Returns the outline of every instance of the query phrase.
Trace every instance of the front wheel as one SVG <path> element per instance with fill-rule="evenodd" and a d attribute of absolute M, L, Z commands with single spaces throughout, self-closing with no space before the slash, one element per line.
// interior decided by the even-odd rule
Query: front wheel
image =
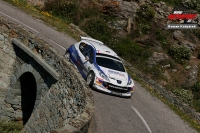
<path fill-rule="evenodd" d="M 90 87 L 94 86 L 93 85 L 95 76 L 93 72 L 89 72 L 87 76 L 86 82 L 89 86 Z"/>

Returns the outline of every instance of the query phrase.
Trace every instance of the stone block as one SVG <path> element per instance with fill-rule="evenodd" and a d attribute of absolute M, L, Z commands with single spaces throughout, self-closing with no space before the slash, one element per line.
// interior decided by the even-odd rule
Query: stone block
<path fill-rule="evenodd" d="M 12 118 L 14 117 L 14 109 L 12 108 L 5 108 L 2 114 L 4 116 L 6 116 Z"/>
<path fill-rule="evenodd" d="M 5 55 L 3 51 L 1 49 L 0 52 L 0 59 L 3 61 L 5 57 Z M 0 43 L 1 43 L 1 42 L 0 41 Z"/>
<path fill-rule="evenodd" d="M 7 65 L 5 62 L 4 65 L 4 70 L 3 71 L 5 74 L 12 75 L 14 71 L 13 66 Z"/>
<path fill-rule="evenodd" d="M 0 59 L 0 68 L 1 70 L 5 68 L 5 66 L 4 62 Z"/>
<path fill-rule="evenodd" d="M 21 98 L 21 90 L 20 88 L 18 89 L 12 89 L 11 92 L 15 97 L 17 95 L 20 96 L 19 98 Z"/>
<path fill-rule="evenodd" d="M 17 120 L 22 120 L 23 116 L 22 111 L 14 111 L 14 118 Z"/>
<path fill-rule="evenodd" d="M 0 48 L 3 49 L 5 45 L 6 44 L 2 41 L 0 41 Z"/>
<path fill-rule="evenodd" d="M 10 80 L 9 75 L 4 73 L 0 72 L 0 79 L 3 79 L 8 85 L 10 82 Z"/>
<path fill-rule="evenodd" d="M 12 50 L 11 49 L 8 53 L 12 58 L 16 59 L 16 55 L 14 51 Z"/>
<path fill-rule="evenodd" d="M 12 105 L 12 108 L 15 110 L 21 110 L 22 109 L 21 105 Z"/>
<path fill-rule="evenodd" d="M 8 86 L 8 84 L 4 81 L 0 79 L 0 87 L 7 88 Z"/>
<path fill-rule="evenodd" d="M 20 105 L 22 103 L 20 101 L 16 99 L 12 99 L 6 98 L 6 102 L 13 105 Z"/>
<path fill-rule="evenodd" d="M 1 33 L 0 35 L 0 41 L 4 41 L 5 38 L 4 37 Z"/>

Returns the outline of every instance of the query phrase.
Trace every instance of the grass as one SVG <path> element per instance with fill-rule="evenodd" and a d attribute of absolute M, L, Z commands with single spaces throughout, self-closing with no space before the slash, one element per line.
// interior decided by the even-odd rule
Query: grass
<path fill-rule="evenodd" d="M 21 10 L 26 13 L 32 15 L 34 18 L 42 20 L 45 24 L 61 32 L 67 33 L 67 34 L 71 36 L 77 40 L 81 39 L 80 38 L 80 34 L 78 32 L 74 31 L 70 25 L 70 23 L 69 23 L 65 20 L 63 20 L 48 13 L 49 12 L 41 11 L 35 7 L 32 6 L 27 4 L 26 3 L 24 0 L 3 0 L 10 3 L 15 6 L 16 6 Z"/>
<path fill-rule="evenodd" d="M 69 21 L 65 19 L 63 20 L 58 17 L 53 16 L 52 14 L 46 11 L 41 11 L 36 8 L 32 6 L 27 5 L 23 0 L 3 0 L 9 2 L 18 7 L 23 11 L 31 15 L 36 18 L 44 21 L 44 23 L 52 27 L 56 28 L 59 32 L 64 32 L 76 39 L 79 40 L 80 34 L 72 29 L 71 29 L 69 25 Z M 142 52 L 143 55 L 144 53 L 144 57 L 148 58 L 150 53 L 150 52 L 147 47 L 142 48 L 137 46 L 137 44 L 131 42 L 130 40 L 126 39 L 124 40 L 118 39 L 118 42 L 116 42 L 116 47 L 112 49 L 118 50 L 119 54 L 121 52 L 121 55 L 130 59 L 128 60 L 136 62 L 135 58 L 130 58 L 129 54 L 135 53 L 133 57 L 142 57 L 140 56 L 141 52 L 138 53 L 135 49 L 139 49 L 138 51 L 144 51 L 146 52 Z M 191 126 L 199 132 L 200 132 L 200 127 L 197 121 L 196 121 L 191 117 L 182 111 L 178 109 L 179 108 L 170 103 L 165 99 L 154 91 L 153 88 L 144 83 L 144 82 L 131 72 L 131 76 L 137 81 L 141 84 L 154 96 L 155 96 L 166 104 L 177 114 L 184 120 L 188 122 Z M 100 30 L 107 30 L 104 23 L 101 18 L 103 18 L 103 20 L 107 19 L 102 17 L 97 16 L 97 18 L 93 18 L 89 20 L 94 20 L 98 22 L 101 22 L 101 26 L 105 28 L 97 27 L 100 26 L 95 24 L 93 25 L 88 25 L 92 28 L 94 27 Z M 160 42 L 161 44 L 165 44 L 167 39 L 163 36 L 160 34 L 163 34 L 162 31 L 157 31 L 157 38 Z M 154 17 L 154 11 L 151 11 L 154 9 L 152 9 L 147 6 L 144 7 L 146 8 L 150 11 L 149 14 L 143 14 L 147 19 L 152 17 L 153 15 Z M 151 23 L 148 23 L 148 25 L 141 25 L 140 30 L 142 31 L 148 29 L 147 31 L 149 30 L 148 26 Z M 129 52 L 125 53 L 124 53 L 120 51 L 122 49 L 126 47 L 129 48 Z M 106 40 L 108 36 L 103 37 L 105 36 L 98 35 L 100 39 Z M 85 14 L 87 18 L 85 22 L 85 24 L 89 24 L 88 21 L 89 23 L 88 15 L 87 17 L 88 12 Z M 121 46 L 120 44 L 122 43 L 126 42 L 126 45 Z M 147 20 L 138 19 L 138 21 L 145 21 Z M 138 14 L 139 14 L 143 13 L 139 11 Z M 90 31 L 93 32 L 100 32 L 98 31 Z M 142 32 L 142 34 L 147 34 L 144 32 Z M 198 31 L 195 33 L 199 35 Z M 139 61 L 137 64 L 141 64 Z M 96 36 L 93 37 L 98 39 Z M 107 31 L 111 33 L 113 32 Z"/>
<path fill-rule="evenodd" d="M 0 133 L 19 133 L 21 130 L 23 126 L 22 125 L 12 121 L 8 122 L 4 121 L 0 121 Z"/>

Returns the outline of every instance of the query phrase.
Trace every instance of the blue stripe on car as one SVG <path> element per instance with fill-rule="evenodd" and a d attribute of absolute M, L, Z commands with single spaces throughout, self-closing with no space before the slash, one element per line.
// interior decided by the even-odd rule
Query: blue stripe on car
<path fill-rule="evenodd" d="M 77 67 L 80 73 L 82 74 L 83 78 L 86 78 L 88 76 L 83 72 L 86 71 L 87 73 L 87 70 L 82 62 L 77 50 L 76 49 L 74 45 L 72 45 L 68 50 L 70 51 L 71 57 L 70 55 L 71 60 Z"/>

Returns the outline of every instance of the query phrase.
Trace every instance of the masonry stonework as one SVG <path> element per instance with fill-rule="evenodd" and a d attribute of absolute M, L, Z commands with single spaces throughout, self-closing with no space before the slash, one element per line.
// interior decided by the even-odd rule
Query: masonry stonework
<path fill-rule="evenodd" d="M 61 55 L 54 49 L 45 42 L 35 35 L 19 26 L 0 16 L 0 120 L 4 119 L 22 121 L 25 123 L 22 132 L 35 132 L 39 133 L 50 132 L 87 132 L 87 129 L 94 111 L 94 106 L 92 93 L 77 70 Z M 29 79 L 34 80 L 33 85 L 27 86 L 23 89 L 23 80 L 29 83 Z M 34 85 L 35 87 L 35 91 L 31 90 Z M 23 75 L 29 75 L 22 79 Z M 33 107 L 29 107 L 31 103 L 33 103 Z M 18 46 L 24 47 L 22 49 Z M 34 98 L 34 92 L 36 96 Z"/>

